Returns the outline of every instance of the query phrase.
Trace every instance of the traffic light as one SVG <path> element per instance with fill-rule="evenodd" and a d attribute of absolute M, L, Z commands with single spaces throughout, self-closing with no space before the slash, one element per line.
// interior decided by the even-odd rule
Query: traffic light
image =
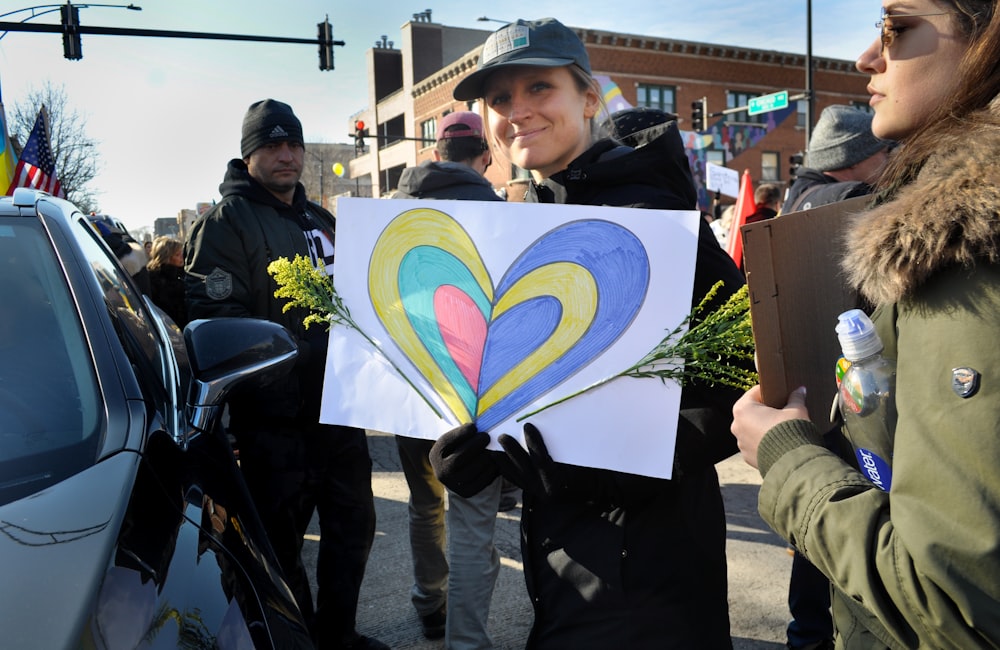
<path fill-rule="evenodd" d="M 68 2 L 60 7 L 63 36 L 64 58 L 71 60 L 78 60 L 82 59 L 82 43 L 79 28 L 80 24 L 79 19 L 79 8 Z"/>
<path fill-rule="evenodd" d="M 790 166 L 790 170 L 789 174 L 790 178 L 795 179 L 798 169 L 803 165 L 804 161 L 804 155 L 801 151 L 795 154 L 794 154 L 789 157 Z"/>
<path fill-rule="evenodd" d="M 365 128 L 365 123 L 358 119 L 355 123 L 355 130 L 354 134 L 356 154 L 363 152 L 365 145 L 364 138 L 369 135 L 368 129 Z"/>
<path fill-rule="evenodd" d="M 319 69 L 322 71 L 334 70 L 334 56 L 333 47 L 332 26 L 327 18 L 323 22 L 318 24 L 319 56 Z"/>
<path fill-rule="evenodd" d="M 700 132 L 707 129 L 707 98 L 704 97 L 700 99 L 692 102 L 692 130 Z"/>

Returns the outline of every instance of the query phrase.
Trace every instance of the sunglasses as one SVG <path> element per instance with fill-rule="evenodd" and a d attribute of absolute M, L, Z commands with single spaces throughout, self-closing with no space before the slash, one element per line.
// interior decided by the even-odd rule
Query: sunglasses
<path fill-rule="evenodd" d="M 917 14 L 888 14 L 883 7 L 881 19 L 875 24 L 876 28 L 880 30 L 881 50 L 882 53 L 894 43 L 900 32 L 900 28 L 892 26 L 891 20 L 895 18 L 927 17 L 954 14 L 954 11 L 946 12 L 923 13 Z"/>

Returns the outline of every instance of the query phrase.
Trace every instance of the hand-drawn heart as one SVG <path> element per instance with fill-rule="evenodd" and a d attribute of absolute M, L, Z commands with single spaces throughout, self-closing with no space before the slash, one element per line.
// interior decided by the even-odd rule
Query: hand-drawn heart
<path fill-rule="evenodd" d="M 471 237 L 454 218 L 438 210 L 419 208 L 404 212 L 386 226 L 372 251 L 369 269 L 369 294 L 375 311 L 391 337 L 461 423 L 475 421 L 480 430 L 488 431 L 579 371 L 607 349 L 628 329 L 644 300 L 649 282 L 649 260 L 639 238 L 622 226 L 605 220 L 589 219 L 565 223 L 539 237 L 516 259 L 495 287 Z"/>

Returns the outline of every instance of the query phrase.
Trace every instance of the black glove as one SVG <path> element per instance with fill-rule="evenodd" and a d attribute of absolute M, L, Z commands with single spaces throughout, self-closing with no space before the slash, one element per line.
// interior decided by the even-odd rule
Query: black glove
<path fill-rule="evenodd" d="M 570 496 L 567 472 L 568 466 L 554 462 L 549 453 L 539 430 L 532 424 L 526 423 L 523 428 L 527 452 L 514 437 L 504 434 L 499 435 L 498 441 L 506 453 L 498 459 L 502 474 L 527 492 L 532 493 L 541 498 L 556 499 L 564 499 Z"/>
<path fill-rule="evenodd" d="M 493 458 L 493 454 L 486 449 L 491 439 L 488 433 L 477 431 L 475 424 L 469 423 L 449 431 L 440 437 L 434 444 L 429 455 L 430 462 L 438 479 L 448 488 L 463 497 L 469 498 L 480 492 L 499 476 L 499 470 Z"/>

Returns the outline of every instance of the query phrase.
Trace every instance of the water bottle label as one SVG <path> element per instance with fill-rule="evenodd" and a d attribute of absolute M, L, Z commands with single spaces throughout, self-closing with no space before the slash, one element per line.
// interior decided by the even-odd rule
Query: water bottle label
<path fill-rule="evenodd" d="M 873 452 L 867 449 L 858 447 L 855 450 L 856 455 L 861 471 L 871 482 L 884 491 L 888 491 L 891 485 L 892 473 L 889 463 Z"/>
<path fill-rule="evenodd" d="M 851 412 L 861 415 L 867 415 L 865 409 L 865 399 L 864 390 L 860 379 L 860 375 L 852 374 L 849 376 L 842 377 L 839 387 L 839 393 L 843 406 Z"/>
<path fill-rule="evenodd" d="M 851 362 L 841 356 L 837 361 L 835 369 L 836 381 L 838 388 L 840 385 L 843 377 L 851 366 Z"/>

